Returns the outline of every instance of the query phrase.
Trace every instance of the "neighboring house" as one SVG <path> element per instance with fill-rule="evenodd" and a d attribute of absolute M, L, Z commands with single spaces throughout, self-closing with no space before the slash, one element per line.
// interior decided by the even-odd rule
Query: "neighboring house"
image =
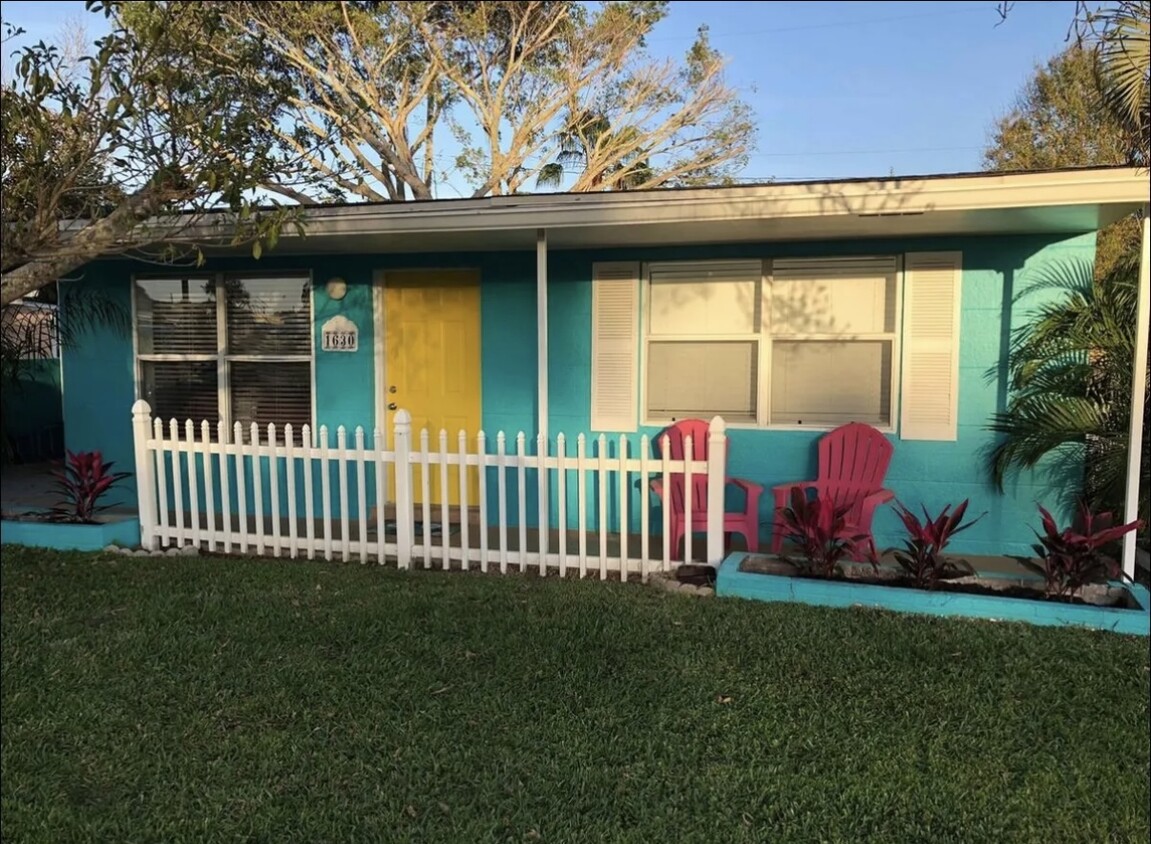
<path fill-rule="evenodd" d="M 25 360 L 52 360 L 60 358 L 60 348 L 56 305 L 21 299 L 0 310 L 0 327 L 5 351 Z"/>
<path fill-rule="evenodd" d="M 88 266 L 80 283 L 95 286 L 133 312 L 133 333 L 98 329 L 64 352 L 64 415 L 69 449 L 100 449 L 124 468 L 133 465 L 130 407 L 142 397 L 164 418 L 359 427 L 389 432 L 395 407 L 411 411 L 417 428 L 538 434 L 656 433 L 674 418 L 724 416 L 730 427 L 730 474 L 771 484 L 812 477 L 819 434 L 848 420 L 864 421 L 887 433 L 896 448 L 887 483 L 908 506 L 934 509 L 969 498 L 973 512 L 989 514 L 953 544 L 958 552 L 997 554 L 1028 550 L 1037 500 L 1058 505 L 1079 481 L 1077 474 L 1024 473 L 1000 496 L 990 484 L 986 454 L 995 441 L 986 424 L 1007 403 L 1006 359 L 1011 336 L 1045 294 L 1015 299 L 1063 262 L 1093 262 L 1096 230 L 1148 203 L 1148 180 L 1131 169 L 1107 168 L 1012 174 L 969 174 L 618 193 L 529 195 L 308 209 L 306 238 L 284 237 L 275 252 L 258 261 L 240 254 L 210 256 L 203 268 L 180 270 L 111 258 Z M 895 539 L 895 516 L 882 511 L 875 526 L 880 545 Z M 772 498 L 764 496 L 765 533 Z"/>
<path fill-rule="evenodd" d="M 0 341 L 3 347 L 3 367 L 0 373 L 0 424 L 3 430 L 5 460 L 31 462 L 63 457 L 60 345 L 56 305 L 28 300 L 19 300 L 0 310 Z"/>

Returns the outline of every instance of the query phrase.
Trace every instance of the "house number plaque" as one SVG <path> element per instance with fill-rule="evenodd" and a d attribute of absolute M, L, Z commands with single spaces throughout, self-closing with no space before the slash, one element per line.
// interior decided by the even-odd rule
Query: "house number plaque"
<path fill-rule="evenodd" d="M 358 327 L 345 316 L 337 315 L 328 320 L 323 324 L 321 332 L 321 350 L 328 352 L 356 352 L 358 348 Z"/>

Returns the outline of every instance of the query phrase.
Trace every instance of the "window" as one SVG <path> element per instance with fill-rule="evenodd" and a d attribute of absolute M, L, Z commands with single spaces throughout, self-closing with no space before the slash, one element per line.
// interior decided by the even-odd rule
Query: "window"
<path fill-rule="evenodd" d="M 296 431 L 312 421 L 311 398 L 312 325 L 309 277 L 296 275 L 255 277 L 211 276 L 136 279 L 135 286 L 136 323 L 140 392 L 158 418 L 226 423 L 292 425 Z"/>
<path fill-rule="evenodd" d="M 891 427 L 897 310 L 897 268 L 895 258 L 798 260 L 772 262 L 771 319 L 770 424 L 834 426 L 857 420 L 881 427 Z"/>
<path fill-rule="evenodd" d="M 849 421 L 860 421 L 891 428 L 897 369 L 898 275 L 895 257 L 838 259 L 716 262 L 650 264 L 646 300 L 646 418 L 656 420 L 719 415 L 732 422 L 757 422 L 772 425 L 830 427 Z"/>
<path fill-rule="evenodd" d="M 0 309 L 0 330 L 5 356 L 17 360 L 35 360 L 56 359 L 60 358 L 60 349 L 57 305 L 16 299 L 16 301 Z"/>
<path fill-rule="evenodd" d="M 730 421 L 755 421 L 757 417 L 757 389 L 762 330 L 761 262 L 733 262 L 656 264 L 649 267 L 647 363 L 647 417 L 661 419 L 719 415 Z"/>

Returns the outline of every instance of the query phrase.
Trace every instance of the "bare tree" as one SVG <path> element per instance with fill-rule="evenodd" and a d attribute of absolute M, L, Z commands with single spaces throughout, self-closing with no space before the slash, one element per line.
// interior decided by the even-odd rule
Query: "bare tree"
<path fill-rule="evenodd" d="M 289 113 L 270 124 L 288 155 L 303 158 L 307 168 L 286 170 L 267 182 L 266 189 L 297 200 L 352 197 L 369 200 L 427 199 L 446 170 L 465 175 L 475 196 L 518 192 L 535 185 L 538 176 L 554 183 L 561 158 L 577 169 L 571 190 L 589 190 L 721 182 L 743 167 L 755 132 L 748 110 L 724 78 L 724 59 L 708 45 L 705 30 L 681 62 L 656 61 L 644 51 L 645 38 L 667 11 L 664 2 L 484 2 L 312 2 L 180 4 L 186 16 L 221 9 L 237 40 L 259 39 L 268 48 L 267 71 L 291 82 Z M 611 126 L 610 131 L 590 132 L 593 121 Z M 573 144 L 581 150 L 578 166 L 572 163 Z"/>

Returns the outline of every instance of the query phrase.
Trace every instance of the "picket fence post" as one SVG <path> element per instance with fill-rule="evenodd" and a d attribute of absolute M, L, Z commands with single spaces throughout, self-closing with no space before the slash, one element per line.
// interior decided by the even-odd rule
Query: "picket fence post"
<path fill-rule="evenodd" d="M 153 462 L 149 458 L 147 442 L 151 432 L 151 409 L 148 403 L 142 399 L 136 401 L 132 408 L 137 491 L 138 495 L 138 513 L 141 530 L 141 547 L 150 550 L 155 550 L 158 546 L 156 527 L 155 498 L 155 480 Z"/>
<path fill-rule="evenodd" d="M 707 469 L 708 491 L 706 506 L 707 510 L 707 562 L 714 565 L 722 562 L 724 555 L 724 533 L 723 529 L 726 474 L 726 454 L 727 448 L 726 425 L 722 417 L 716 416 L 710 421 L 708 437 L 708 462 Z"/>
<path fill-rule="evenodd" d="M 411 565 L 414 527 L 414 514 L 412 494 L 411 441 L 411 417 L 408 411 L 402 409 L 396 412 L 394 434 L 395 468 L 396 481 L 395 494 L 396 527 L 397 533 L 397 560 L 399 569 L 408 569 Z"/>

